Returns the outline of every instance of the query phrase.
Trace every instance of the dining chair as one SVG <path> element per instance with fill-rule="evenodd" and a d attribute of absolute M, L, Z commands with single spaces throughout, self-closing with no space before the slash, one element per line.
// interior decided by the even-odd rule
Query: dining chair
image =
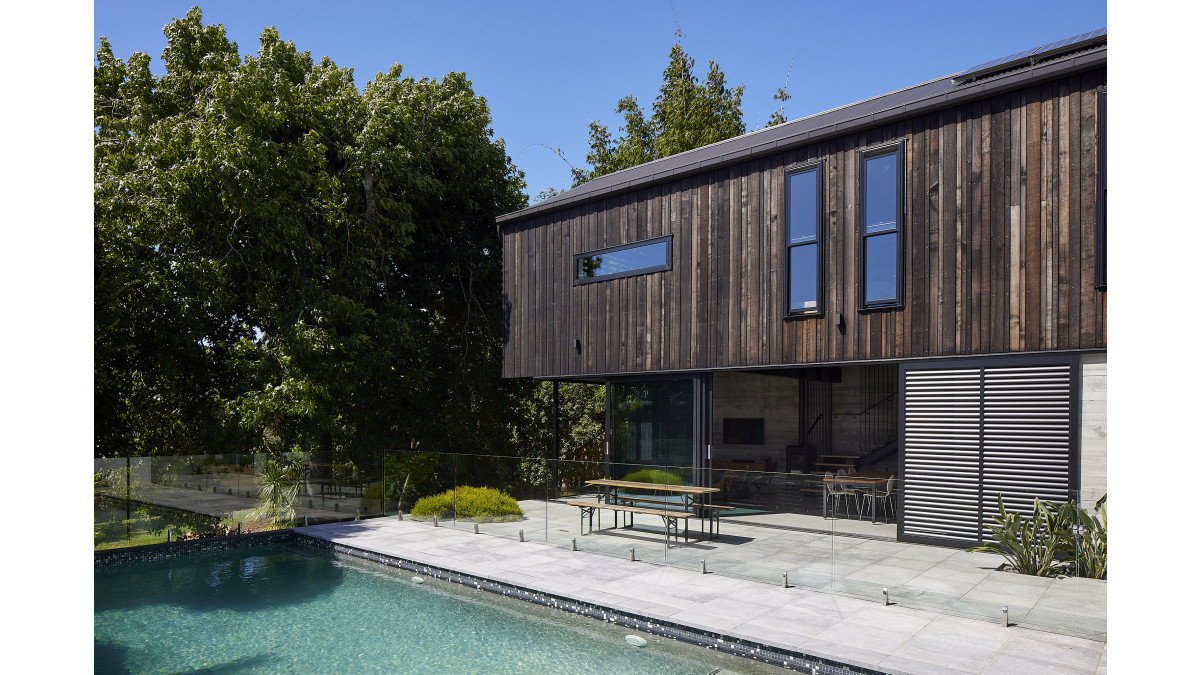
<path fill-rule="evenodd" d="M 895 519 L 896 512 L 895 505 L 895 499 L 894 488 L 896 477 L 893 475 L 888 478 L 884 490 L 875 494 L 875 499 L 881 501 L 884 508 L 884 522 L 887 523 L 887 506 L 892 506 L 892 518 Z"/>
<path fill-rule="evenodd" d="M 870 498 L 871 488 L 863 485 L 850 483 L 843 486 L 854 495 L 856 506 L 859 512 L 859 520 L 863 517 L 864 510 L 863 507 L 863 502 Z M 855 467 L 851 466 L 845 470 L 845 475 L 850 478 L 857 476 L 857 471 Z"/>
<path fill-rule="evenodd" d="M 851 497 L 855 499 L 855 503 L 861 514 L 861 509 L 858 504 L 857 496 L 855 492 L 847 487 L 842 481 L 838 480 L 826 471 L 827 485 L 827 490 L 833 502 L 833 513 L 836 518 L 838 502 L 844 497 Z M 849 504 L 847 503 L 846 508 L 847 518 L 849 518 Z M 845 475 L 839 470 L 838 478 Z"/>

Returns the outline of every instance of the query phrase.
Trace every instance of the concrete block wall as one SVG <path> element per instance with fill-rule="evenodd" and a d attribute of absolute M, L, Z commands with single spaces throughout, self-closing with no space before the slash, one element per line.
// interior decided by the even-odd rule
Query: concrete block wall
<path fill-rule="evenodd" d="M 1080 357 L 1081 381 L 1078 401 L 1080 408 L 1080 503 L 1090 509 L 1100 497 L 1107 493 L 1107 353 L 1087 354 Z"/>
<path fill-rule="evenodd" d="M 784 471 L 786 446 L 796 444 L 799 436 L 799 387 L 797 379 L 751 373 L 719 372 L 714 374 L 713 389 L 713 458 L 716 462 L 743 459 L 759 462 L 769 459 L 776 463 L 776 470 Z M 723 437 L 723 422 L 724 418 L 764 418 L 764 444 L 726 444 Z"/>

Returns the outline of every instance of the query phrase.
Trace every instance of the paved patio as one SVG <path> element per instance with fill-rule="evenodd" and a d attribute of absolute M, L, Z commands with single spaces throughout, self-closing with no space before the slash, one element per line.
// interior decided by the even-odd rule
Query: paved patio
<path fill-rule="evenodd" d="M 435 527 L 430 523 L 390 518 L 312 526 L 299 530 L 309 535 L 403 559 L 707 631 L 889 673 L 1107 673 L 1107 642 L 1040 630 L 1020 625 L 1006 628 L 996 622 L 962 617 L 930 609 L 912 607 L 895 595 L 891 605 L 838 593 L 716 574 L 700 575 L 699 568 L 676 567 L 640 557 L 636 561 L 587 549 L 574 552 L 555 541 L 520 541 L 504 536 L 474 535 L 472 527 Z M 1037 584 L 983 584 L 982 591 L 995 599 Z M 956 556 L 951 551 L 929 569 L 953 569 L 944 562 Z M 590 538 L 576 535 L 577 543 L 605 536 L 592 534 Z M 920 561 L 916 553 L 907 559 Z"/>
<path fill-rule="evenodd" d="M 432 523 L 382 518 L 309 527 L 302 531 L 380 553 L 708 630 L 890 672 L 949 672 L 988 673 L 1023 672 L 1106 673 L 1107 635 L 1107 582 L 1087 579 L 1033 577 L 998 571 L 1000 556 L 895 541 L 895 526 L 863 520 L 775 513 L 750 514 L 722 520 L 719 539 L 699 539 L 693 526 L 690 541 L 664 545 L 661 519 L 639 516 L 632 529 L 612 528 L 612 514 L 603 512 L 591 533 L 580 534 L 580 510 L 557 501 L 521 501 L 526 516 L 518 522 L 477 524 L 467 521 Z M 254 499 L 208 491 L 158 487 L 135 497 L 197 512 L 220 514 L 251 507 Z M 353 515 L 304 507 L 297 514 L 326 517 Z M 1003 628 L 1001 606 L 1008 606 L 1011 628 Z M 629 549 L 633 548 L 638 562 L 629 563 Z M 884 587 L 892 604 L 883 606 Z M 699 577 L 702 563 L 710 574 Z M 790 588 L 782 589 L 784 571 Z"/>

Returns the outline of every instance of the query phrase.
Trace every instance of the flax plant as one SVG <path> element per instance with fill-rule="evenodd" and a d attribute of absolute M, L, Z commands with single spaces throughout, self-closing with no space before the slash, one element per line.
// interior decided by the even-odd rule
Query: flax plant
<path fill-rule="evenodd" d="M 988 526 L 994 539 L 968 551 L 973 552 L 985 551 L 1001 554 L 1015 572 L 1037 576 L 1047 576 L 1071 572 L 1080 577 L 1107 579 L 1107 524 L 1105 495 L 1095 504 L 1095 516 L 1074 501 L 1059 505 L 1035 499 L 1032 517 L 1028 520 L 1018 513 L 1011 513 L 1005 509 L 1002 498 L 998 497 L 999 517 L 994 518 L 997 524 Z"/>
<path fill-rule="evenodd" d="M 1070 516 L 1073 520 L 1074 546 L 1074 567 L 1076 576 L 1095 579 L 1107 579 L 1107 519 L 1106 510 L 1107 494 L 1095 503 L 1094 513 L 1089 513 L 1086 508 L 1073 502 L 1069 503 L 1062 508 L 1071 510 Z"/>
<path fill-rule="evenodd" d="M 1015 572 L 1037 576 L 1049 576 L 1060 571 L 1065 564 L 1062 558 L 1071 552 L 1071 513 L 1035 498 L 1032 518 L 1027 520 L 1021 514 L 1007 511 L 1001 497 L 997 497 L 999 516 L 995 518 L 997 525 L 989 525 L 994 540 L 968 550 L 972 552 L 991 552 L 1001 554 Z"/>

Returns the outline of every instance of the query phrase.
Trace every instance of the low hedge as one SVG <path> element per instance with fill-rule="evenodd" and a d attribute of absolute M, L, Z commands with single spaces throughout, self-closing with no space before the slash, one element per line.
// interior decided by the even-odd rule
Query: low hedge
<path fill-rule="evenodd" d="M 678 475 L 668 471 L 657 469 L 643 469 L 626 474 L 621 480 L 635 482 L 665 484 L 670 485 L 683 485 L 683 479 Z"/>
<path fill-rule="evenodd" d="M 452 518 L 466 519 L 484 522 L 507 521 L 515 521 L 523 519 L 523 513 L 515 499 L 493 488 L 462 486 L 437 495 L 430 496 L 419 499 L 410 511 L 413 518 L 431 518 L 435 516 L 441 519 Z"/>

